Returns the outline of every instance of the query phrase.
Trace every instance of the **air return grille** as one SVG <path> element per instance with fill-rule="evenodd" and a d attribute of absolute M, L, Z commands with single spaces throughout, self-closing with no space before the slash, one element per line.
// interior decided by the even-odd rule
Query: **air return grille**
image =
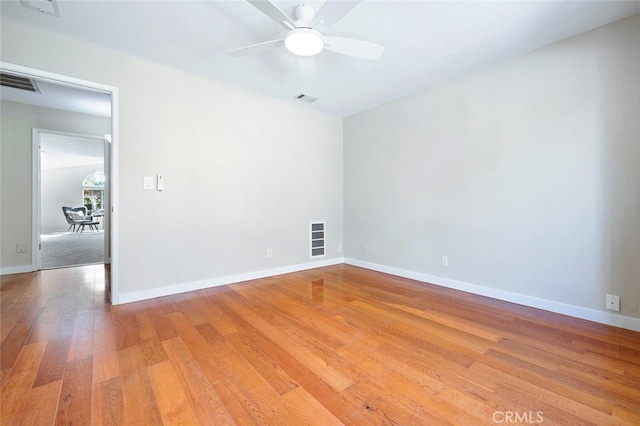
<path fill-rule="evenodd" d="M 311 225 L 311 248 L 311 257 L 325 256 L 325 245 L 326 231 L 324 222 L 312 222 Z"/>
<path fill-rule="evenodd" d="M 17 89 L 40 93 L 40 91 L 37 86 L 34 80 L 27 78 L 8 74 L 4 73 L 0 73 L 0 85 Z"/>
<path fill-rule="evenodd" d="M 60 17 L 59 9 L 58 7 L 57 0 L 21 0 L 22 5 L 27 8 L 56 17 Z"/>
<path fill-rule="evenodd" d="M 304 94 L 300 94 L 295 97 L 295 98 L 300 101 L 307 103 L 312 103 L 318 100 L 317 99 L 317 98 Z"/>

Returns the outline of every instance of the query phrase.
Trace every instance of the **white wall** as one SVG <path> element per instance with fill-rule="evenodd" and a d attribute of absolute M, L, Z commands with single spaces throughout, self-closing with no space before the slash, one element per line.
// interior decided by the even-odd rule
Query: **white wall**
<path fill-rule="evenodd" d="M 247 90 L 217 82 L 34 27 L 4 19 L 2 23 L 2 60 L 8 62 L 118 87 L 120 99 L 119 163 L 120 167 L 120 198 L 117 203 L 120 214 L 120 263 L 119 280 L 121 293 L 152 295 L 154 290 L 249 272 L 309 263 L 309 221 L 327 220 L 329 248 L 325 259 L 341 259 L 336 247 L 342 242 L 342 119 L 312 110 L 304 106 L 256 94 Z M 143 191 L 143 177 L 164 173 L 165 191 Z M 17 238 L 28 238 L 28 230 L 24 229 Z M 265 257 L 268 248 L 273 249 L 273 258 Z"/>
<path fill-rule="evenodd" d="M 605 292 L 622 296 L 622 315 L 640 318 L 640 40 L 640 15 L 636 15 L 537 51 L 345 119 L 345 256 L 360 262 L 419 273 L 443 282 L 457 282 L 493 289 L 502 294 L 513 293 L 599 311 L 604 310 Z M 441 256 L 449 256 L 449 267 L 441 267 Z"/>
<path fill-rule="evenodd" d="M 13 269 L 31 264 L 32 182 L 32 128 L 41 128 L 51 130 L 76 133 L 101 135 L 110 133 L 110 119 L 72 112 L 32 106 L 19 103 L 3 101 L 0 105 L 0 184 L 1 191 L 0 196 L 0 264 L 3 270 L 6 268 Z M 27 244 L 27 253 L 15 253 L 18 242 Z"/>
<path fill-rule="evenodd" d="M 41 179 L 41 232 L 56 232 L 67 231 L 69 226 L 62 212 L 62 206 L 78 207 L 83 205 L 83 188 L 82 183 L 85 178 L 96 170 L 102 167 L 102 164 L 89 165 L 59 168 L 47 169 L 42 170 Z"/>

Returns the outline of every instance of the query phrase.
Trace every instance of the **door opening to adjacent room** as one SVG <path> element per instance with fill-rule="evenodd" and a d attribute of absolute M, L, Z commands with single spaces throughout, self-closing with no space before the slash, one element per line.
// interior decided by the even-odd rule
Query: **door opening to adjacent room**
<path fill-rule="evenodd" d="M 48 269 L 109 262 L 106 243 L 109 230 L 105 215 L 107 205 L 108 183 L 105 159 L 107 142 L 103 136 L 93 136 L 38 130 L 34 132 L 34 154 L 39 156 L 40 172 L 39 196 L 34 200 L 40 204 L 35 209 L 40 215 L 39 269 Z"/>
<path fill-rule="evenodd" d="M 104 256 L 97 266 L 104 270 L 104 277 L 100 280 L 105 286 L 100 290 L 96 280 L 96 291 L 104 291 L 106 297 L 112 304 L 118 304 L 119 285 L 118 212 L 117 204 L 119 179 L 118 146 L 118 91 L 117 87 L 11 63 L 0 61 L 0 74 L 31 80 L 39 87 L 34 93 L 5 86 L 0 92 L 2 100 L 47 109 L 52 113 L 46 113 L 42 123 L 50 129 L 62 130 L 72 122 L 63 120 L 58 123 L 51 120 L 57 110 L 85 114 L 89 120 L 95 122 L 91 117 L 104 117 L 107 121 L 96 131 L 91 129 L 84 120 L 76 121 L 77 129 L 65 129 L 69 132 L 79 132 L 94 133 L 87 137 L 92 140 L 99 140 L 104 149 L 103 170 L 105 181 L 101 208 L 96 204 L 97 215 L 90 218 L 98 220 L 98 232 L 102 231 L 102 237 L 104 244 Z M 20 265 L 12 268 L 18 273 L 41 270 L 40 249 L 41 237 L 40 164 L 39 133 L 44 129 L 32 128 L 31 229 L 31 244 L 22 244 L 23 253 L 31 252 L 31 265 Z M 93 207 L 92 197 L 95 193 L 85 192 L 82 183 L 88 174 L 80 178 L 80 188 L 76 207 L 82 207 L 89 204 Z M 41 133 L 68 136 L 79 136 L 56 131 L 45 131 Z M 3 227 L 11 223 L 11 218 L 3 218 Z M 66 221 L 60 205 L 58 216 Z M 91 203 L 85 201 L 85 193 L 90 199 Z M 87 233 L 90 225 L 84 225 Z"/>

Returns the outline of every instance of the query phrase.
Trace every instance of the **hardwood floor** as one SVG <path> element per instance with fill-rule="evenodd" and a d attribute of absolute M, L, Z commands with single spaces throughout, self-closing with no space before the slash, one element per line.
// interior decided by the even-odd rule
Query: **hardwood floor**
<path fill-rule="evenodd" d="M 100 265 L 1 277 L 1 371 L 2 399 L 0 418 L 2 425 L 92 424 L 96 425 L 223 424 L 344 424 L 353 425 L 386 424 L 549 424 L 640 425 L 640 333 L 619 329 L 343 265 L 329 267 L 113 307 L 105 302 L 105 269 Z"/>

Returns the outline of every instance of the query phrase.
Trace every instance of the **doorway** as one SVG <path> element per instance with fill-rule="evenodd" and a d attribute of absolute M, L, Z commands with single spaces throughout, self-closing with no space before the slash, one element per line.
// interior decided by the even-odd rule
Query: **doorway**
<path fill-rule="evenodd" d="M 33 198 L 40 203 L 32 208 L 39 213 L 40 232 L 34 232 L 39 235 L 37 269 L 51 269 L 100 263 L 109 264 L 109 224 L 107 220 L 109 185 L 109 169 L 104 166 L 108 163 L 108 140 L 103 136 L 98 136 L 59 132 L 42 129 L 33 129 L 33 151 L 35 164 L 39 161 L 40 167 L 39 174 L 34 174 L 34 181 L 39 178 L 39 194 Z"/>
<path fill-rule="evenodd" d="M 110 124 L 109 141 L 105 146 L 109 151 L 109 155 L 105 157 L 105 168 L 108 172 L 109 182 L 107 188 L 111 190 L 105 197 L 109 204 L 105 207 L 103 219 L 105 225 L 110 231 L 108 236 L 105 240 L 106 246 L 106 253 L 110 254 L 110 264 L 105 265 L 109 285 L 106 289 L 108 297 L 112 304 L 117 305 L 119 292 L 119 267 L 118 228 L 119 220 L 117 200 L 119 195 L 118 186 L 119 181 L 118 142 L 118 88 L 100 83 L 93 82 L 51 72 L 0 61 L 0 72 L 10 74 L 45 83 L 63 89 L 72 89 L 80 93 L 99 93 L 109 97 Z M 31 179 L 32 188 L 31 241 L 31 249 L 27 248 L 31 255 L 31 265 L 11 267 L 11 273 L 37 271 L 40 267 L 38 250 L 40 242 L 40 214 L 39 207 L 33 209 L 33 206 L 40 206 L 40 202 L 36 198 L 39 193 L 39 175 L 37 179 Z M 39 164 L 31 164 L 32 174 L 40 171 Z M 22 104 L 31 104 L 26 98 L 13 101 Z M 3 87 L 2 93 L 3 101 L 10 90 Z M 23 239 L 26 234 L 19 228 L 20 234 L 14 238 Z M 11 226 L 12 220 L 8 218 L 3 226 Z M 39 156 L 31 155 L 33 161 L 39 160 Z M 21 198 L 23 193 L 9 194 Z M 21 170 L 29 170 L 29 166 L 25 164 Z M 19 254 L 21 246 L 17 248 Z"/>

